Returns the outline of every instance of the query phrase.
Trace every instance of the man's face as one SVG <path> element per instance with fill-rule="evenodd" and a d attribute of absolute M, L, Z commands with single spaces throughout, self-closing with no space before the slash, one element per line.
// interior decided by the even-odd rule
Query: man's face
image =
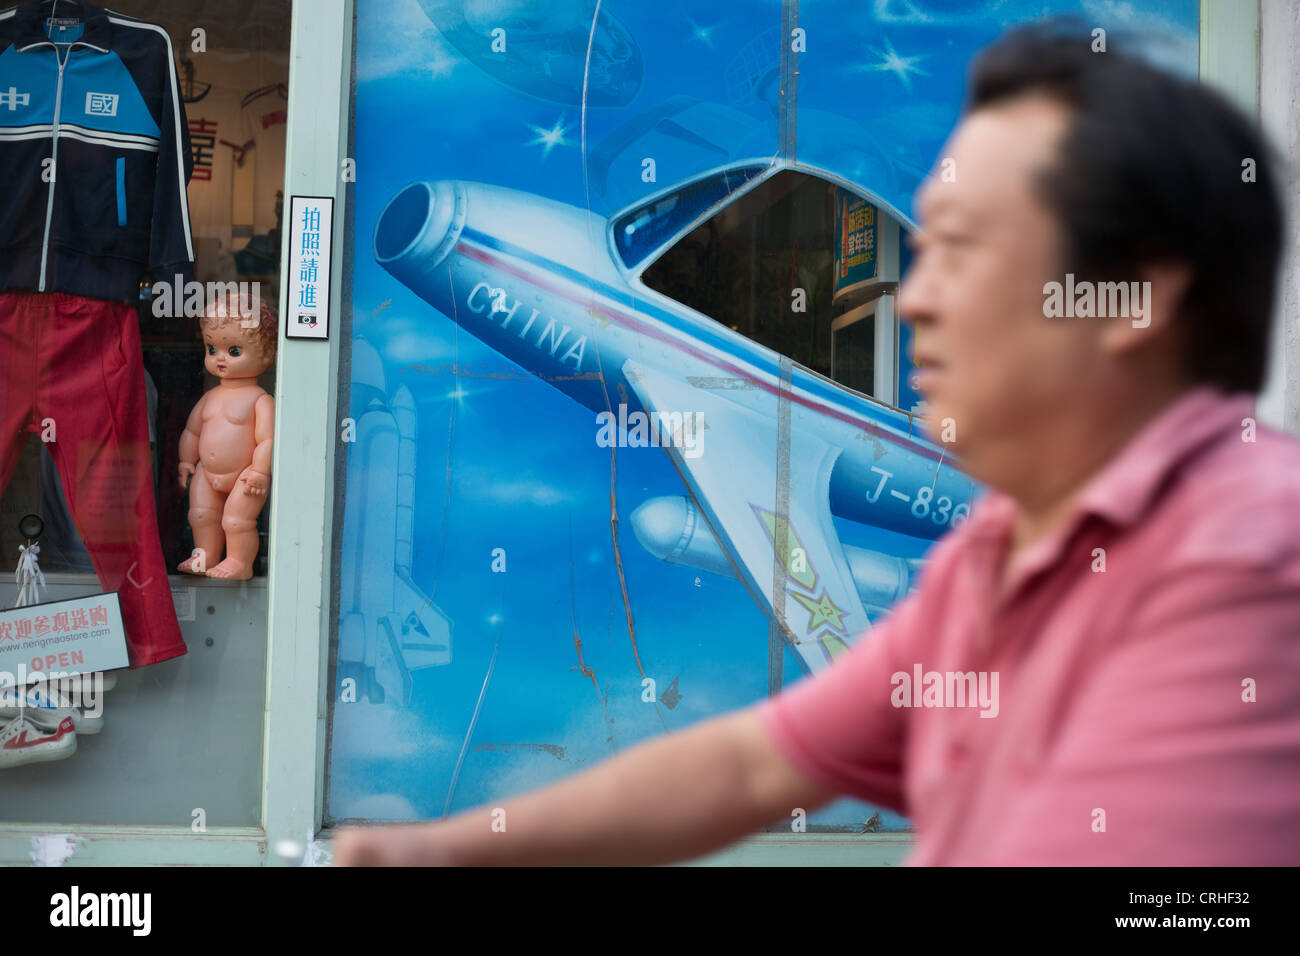
<path fill-rule="evenodd" d="M 916 201 L 920 231 L 908 239 L 917 251 L 899 294 L 900 317 L 914 325 L 914 359 L 919 367 L 918 385 L 927 402 L 927 429 L 935 440 L 952 435 L 949 447 L 972 476 L 996 485 L 1001 470 L 1052 417 L 1073 402 L 1086 401 L 1100 354 L 1097 332 L 1089 320 L 1045 318 L 1043 284 L 1062 280 L 1062 238 L 1055 218 L 1036 195 L 1032 176 L 1052 163 L 1069 118 L 1066 107 L 1040 97 L 1028 97 L 971 113 L 955 130 Z"/>
<path fill-rule="evenodd" d="M 256 343 L 236 322 L 230 322 L 220 328 L 204 328 L 203 335 L 205 346 L 205 366 L 210 374 L 222 379 L 256 378 L 266 367 Z"/>

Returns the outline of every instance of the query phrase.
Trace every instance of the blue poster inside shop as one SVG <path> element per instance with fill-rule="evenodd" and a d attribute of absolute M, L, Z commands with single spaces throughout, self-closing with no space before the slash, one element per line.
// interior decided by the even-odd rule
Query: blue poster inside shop
<path fill-rule="evenodd" d="M 869 379 L 836 379 L 828 358 L 837 288 L 866 278 L 866 234 L 888 218 L 911 230 L 913 197 L 959 115 L 970 57 L 1012 24 L 1070 11 L 1111 32 L 1139 31 L 1148 56 L 1190 75 L 1197 69 L 1196 0 L 860 2 L 554 0 L 359 0 L 356 25 L 354 230 L 344 376 L 349 434 L 338 549 L 338 613 L 326 812 L 329 821 L 430 819 L 521 793 L 591 767 L 641 741 L 756 702 L 832 665 L 912 590 L 933 541 L 964 520 L 979 490 L 923 435 L 902 355 L 895 408 L 868 400 Z M 809 816 L 809 830 L 905 830 L 902 815 L 845 797 Z M 835 364 L 869 377 L 871 339 L 848 336 Z M 836 262 L 837 230 L 852 226 L 853 254 Z"/>
<path fill-rule="evenodd" d="M 840 188 L 836 190 L 835 223 L 835 255 L 833 269 L 835 290 L 836 294 L 845 292 L 877 277 L 878 223 L 876 206 L 849 190 Z"/>

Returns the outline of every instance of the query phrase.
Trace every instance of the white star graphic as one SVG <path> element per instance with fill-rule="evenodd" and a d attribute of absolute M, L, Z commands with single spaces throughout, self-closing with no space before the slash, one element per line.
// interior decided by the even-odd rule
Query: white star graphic
<path fill-rule="evenodd" d="M 715 47 L 712 35 L 717 26 L 707 27 L 702 27 L 689 17 L 686 18 L 691 25 L 692 29 L 689 39 L 701 42 L 711 48 Z"/>
<path fill-rule="evenodd" d="M 547 129 L 531 124 L 525 124 L 536 133 L 536 137 L 526 145 L 539 145 L 543 147 L 541 160 L 544 160 L 555 146 L 569 146 L 576 145 L 565 139 L 565 134 L 570 129 L 564 122 L 566 116 L 562 114 L 553 127 Z"/>
<path fill-rule="evenodd" d="M 871 53 L 881 58 L 878 63 L 861 65 L 853 68 L 860 71 L 884 71 L 894 73 L 907 90 L 911 89 L 911 74 L 929 75 L 927 71 L 916 65 L 921 59 L 928 58 L 928 54 L 905 57 L 899 55 L 894 49 L 888 38 L 884 38 L 885 51 L 870 49 Z"/>

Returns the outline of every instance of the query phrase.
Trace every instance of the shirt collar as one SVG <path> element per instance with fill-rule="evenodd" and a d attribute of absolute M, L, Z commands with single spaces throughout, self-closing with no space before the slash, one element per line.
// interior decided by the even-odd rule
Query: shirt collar
<path fill-rule="evenodd" d="M 1026 548 L 1009 571 L 1002 593 L 1007 596 L 1031 575 L 1054 564 L 1087 517 L 1096 516 L 1122 528 L 1131 525 L 1148 512 L 1156 496 L 1175 470 L 1206 444 L 1233 429 L 1239 429 L 1243 418 L 1253 415 L 1255 396 L 1248 394 L 1227 395 L 1208 387 L 1193 388 L 1156 415 L 1091 479 L 1077 497 L 1066 518 L 1050 533 Z M 1017 513 L 1015 501 L 1003 493 L 990 492 L 972 513 L 970 533 L 974 539 L 988 546 L 999 546 L 1007 540 Z"/>
<path fill-rule="evenodd" d="M 54 5 L 61 17 L 66 6 L 67 16 L 77 16 L 83 19 L 84 27 L 82 35 L 73 43 L 90 47 L 102 52 L 108 52 L 111 29 L 107 11 L 89 3 L 68 3 Z M 18 7 L 14 14 L 15 36 L 15 47 L 20 53 L 34 46 L 41 46 L 51 42 L 43 27 L 43 22 L 51 13 L 38 2 L 28 2 Z"/>
<path fill-rule="evenodd" d="M 1131 525 L 1149 509 L 1157 493 L 1176 469 L 1206 444 L 1233 429 L 1241 429 L 1243 418 L 1253 415 L 1255 396 L 1247 394 L 1229 396 L 1207 387 L 1198 387 L 1187 393 L 1159 414 L 1118 453 L 1086 487 L 1079 499 L 1079 511 L 1099 515 L 1120 526 Z"/>

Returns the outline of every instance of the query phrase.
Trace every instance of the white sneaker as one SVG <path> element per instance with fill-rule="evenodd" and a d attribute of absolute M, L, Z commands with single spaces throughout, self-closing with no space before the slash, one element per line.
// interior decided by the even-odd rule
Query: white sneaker
<path fill-rule="evenodd" d="M 64 718 L 53 731 L 42 730 L 20 715 L 0 729 L 0 770 L 34 762 L 62 760 L 76 751 L 76 734 L 71 717 Z"/>
<path fill-rule="evenodd" d="M 9 686 L 0 690 L 0 722 L 25 715 L 29 721 L 44 730 L 54 729 L 66 718 L 71 718 L 77 733 L 92 735 L 101 732 L 103 724 L 103 715 L 88 716 L 72 705 L 73 701 L 59 693 L 51 693 L 46 683 L 39 682 L 20 689 Z"/>

